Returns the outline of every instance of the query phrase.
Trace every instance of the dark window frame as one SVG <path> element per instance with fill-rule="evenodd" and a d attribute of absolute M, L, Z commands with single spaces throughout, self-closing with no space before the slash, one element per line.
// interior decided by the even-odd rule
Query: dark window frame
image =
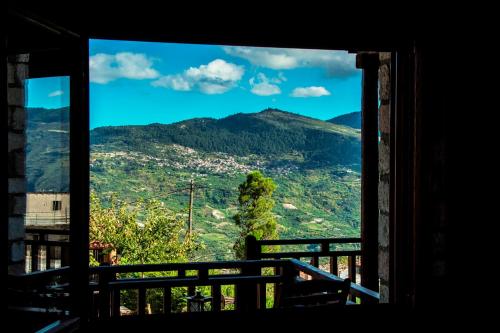
<path fill-rule="evenodd" d="M 53 200 L 52 203 L 52 211 L 61 211 L 62 209 L 62 201 L 60 200 Z"/>
<path fill-rule="evenodd" d="M 112 39 L 127 39 L 127 33 L 115 34 L 91 34 L 87 36 L 77 36 L 62 29 L 62 34 L 67 38 L 64 42 L 68 52 L 68 69 L 70 76 L 71 93 L 70 140 L 70 202 L 72 223 L 71 230 L 71 272 L 75 309 L 75 313 L 85 318 L 88 305 L 87 295 L 88 283 L 88 265 L 89 253 L 88 249 L 89 191 L 89 100 L 88 43 L 89 39 L 107 38 Z M 408 113 L 405 118 L 412 117 L 415 109 L 405 110 L 413 96 L 407 91 L 412 88 L 401 86 L 401 82 L 413 79 L 400 75 L 399 70 L 394 76 L 392 94 L 394 102 L 391 107 L 391 165 L 393 172 L 391 176 L 391 228 L 396 231 L 391 231 L 391 271 L 395 281 L 398 280 L 394 273 L 399 265 L 412 255 L 408 253 L 409 247 L 404 245 L 412 234 L 408 222 L 402 221 L 401 217 L 412 215 L 411 209 L 408 205 L 412 198 L 407 188 L 397 187 L 413 173 L 412 169 L 404 163 L 403 153 L 412 146 L 412 141 L 402 140 L 411 137 L 412 133 L 407 124 L 403 124 L 401 115 Z M 393 53 L 394 70 L 405 67 L 400 55 L 408 56 L 412 55 L 412 45 L 392 43 L 377 48 L 373 42 L 362 41 L 358 43 L 344 40 L 338 43 L 323 41 L 318 43 L 293 41 L 291 37 L 280 42 L 262 42 L 257 35 L 240 37 L 233 35 L 227 37 L 222 33 L 208 35 L 202 39 L 198 36 L 175 35 L 169 40 L 156 38 L 133 38 L 138 41 L 175 42 L 238 45 L 248 45 L 266 47 L 287 47 L 333 49 L 347 49 L 354 52 L 366 49 Z M 6 106 L 6 62 L 2 66 L 2 97 Z M 400 276 L 409 273 L 407 269 L 397 274 Z M 396 259 L 395 254 L 399 252 L 403 254 Z M 403 291 L 398 285 L 393 288 Z M 405 95 L 407 100 L 401 100 Z M 7 144 L 5 137 L 4 148 Z M 5 188 L 8 183 L 4 181 Z M 398 181 L 397 185 L 393 180 Z"/>

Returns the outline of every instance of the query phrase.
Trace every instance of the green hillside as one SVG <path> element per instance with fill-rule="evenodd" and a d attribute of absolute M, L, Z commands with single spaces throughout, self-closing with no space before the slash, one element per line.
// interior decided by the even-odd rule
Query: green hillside
<path fill-rule="evenodd" d="M 199 254 L 198 260 L 233 259 L 232 245 L 239 231 L 231 218 L 237 210 L 238 186 L 251 170 L 259 170 L 276 182 L 277 186 L 274 196 L 276 203 L 274 211 L 278 218 L 280 238 L 358 236 L 360 219 L 360 135 L 359 130 L 274 109 L 268 109 L 258 113 L 237 114 L 221 119 L 192 119 L 169 125 L 159 124 L 97 128 L 91 131 L 90 186 L 104 202 L 113 194 L 119 199 L 130 203 L 143 198 L 158 198 L 168 207 L 187 219 L 187 211 L 189 196 L 189 182 L 193 179 L 195 183 L 195 196 L 193 213 L 194 229 L 206 246 Z M 31 170 L 43 170 L 41 174 L 31 173 L 29 187 L 38 190 L 43 183 L 64 188 L 57 180 L 57 172 L 51 172 L 44 166 L 61 164 L 57 156 L 46 153 L 62 143 L 53 139 L 46 141 L 32 141 L 29 159 L 36 164 Z M 44 121 L 42 115 L 32 129 L 35 136 L 51 138 L 56 123 Z"/>
<path fill-rule="evenodd" d="M 249 171 L 260 170 L 277 183 L 275 213 L 278 217 L 280 238 L 358 236 L 360 216 L 360 135 L 358 130 L 274 109 L 268 109 L 258 113 L 233 115 L 219 120 L 210 118 L 192 119 L 169 125 L 156 124 L 141 126 L 106 127 L 93 130 L 91 134 L 92 146 L 91 183 L 94 189 L 103 196 L 118 192 L 120 197 L 132 201 L 145 197 L 155 197 L 161 199 L 169 208 L 187 215 L 188 191 L 177 191 L 186 187 L 193 178 L 200 189 L 195 192 L 194 213 L 194 228 L 207 245 L 204 259 L 233 259 L 232 246 L 238 231 L 231 218 L 236 213 L 238 186 Z"/>
<path fill-rule="evenodd" d="M 91 144 L 107 145 L 112 144 L 134 150 L 146 152 L 151 145 L 144 145 L 145 142 L 163 144 L 177 144 L 187 147 L 208 152 L 221 152 L 234 155 L 243 156 L 254 154 L 262 156 L 280 158 L 286 154 L 299 154 L 306 166 L 315 167 L 320 165 L 353 164 L 360 164 L 360 139 L 358 130 L 274 109 L 268 109 L 258 113 L 244 114 L 240 113 L 219 120 L 210 118 L 192 119 L 169 125 L 155 124 L 140 126 L 101 127 L 93 130 L 91 134 Z"/>
<path fill-rule="evenodd" d="M 69 191 L 69 107 L 59 109 L 27 108 L 26 114 L 27 122 L 26 137 L 27 135 L 26 158 L 27 188 L 29 192 L 39 191 L 40 192 L 65 192 Z"/>

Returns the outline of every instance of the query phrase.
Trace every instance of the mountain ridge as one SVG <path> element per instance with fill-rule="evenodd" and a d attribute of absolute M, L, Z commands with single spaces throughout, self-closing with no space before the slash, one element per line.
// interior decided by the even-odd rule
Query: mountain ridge
<path fill-rule="evenodd" d="M 359 237 L 360 211 L 360 135 L 359 130 L 276 109 L 267 109 L 257 113 L 231 115 L 222 119 L 206 118 L 195 118 L 171 124 L 159 124 L 100 127 L 91 131 L 90 164 L 90 190 L 95 192 L 104 203 L 113 195 L 126 202 L 156 198 L 169 209 L 183 217 L 188 203 L 188 192 L 179 190 L 187 187 L 193 179 L 197 188 L 193 205 L 194 229 L 206 246 L 200 257 L 203 261 L 233 259 L 231 248 L 240 231 L 232 219 L 238 207 L 238 188 L 249 171 L 259 170 L 276 182 L 277 188 L 274 194 L 275 206 L 273 210 L 278 220 L 281 238 Z M 30 122 L 28 128 L 27 165 L 28 191 L 69 191 L 69 135 L 68 108 L 51 111 L 40 109 L 27 111 Z"/>
<path fill-rule="evenodd" d="M 112 144 L 137 150 L 144 151 L 148 149 L 144 143 L 171 144 L 177 144 L 194 149 L 198 149 L 207 152 L 220 152 L 242 156 L 253 154 L 271 156 L 284 154 L 294 151 L 301 152 L 309 162 L 319 161 L 337 164 L 360 164 L 360 132 L 355 129 L 292 113 L 275 109 L 267 109 L 257 113 L 239 113 L 219 119 L 211 118 L 194 118 L 170 124 L 161 124 L 113 126 L 99 127 L 91 130 L 91 144 L 107 145 Z"/>
<path fill-rule="evenodd" d="M 251 113 L 238 113 L 220 119 L 210 118 L 194 118 L 170 124 L 153 123 L 145 125 L 106 126 L 96 128 L 90 131 L 91 146 L 102 145 L 103 149 L 114 150 L 136 151 L 155 156 L 159 154 L 153 144 L 168 145 L 176 144 L 207 153 L 224 153 L 235 156 L 245 156 L 258 155 L 278 162 L 291 159 L 298 165 L 307 169 L 331 165 L 343 165 L 359 169 L 361 144 L 358 130 L 290 112 L 277 109 L 268 108 L 259 112 Z M 31 108 L 27 110 L 28 128 L 27 162 L 28 190 L 60 191 L 69 190 L 69 181 L 68 170 L 56 171 L 69 164 L 69 106 L 58 109 Z"/>
<path fill-rule="evenodd" d="M 357 111 L 359 112 L 354 112 L 337 116 L 326 121 L 330 123 L 347 126 L 357 129 L 361 129 L 361 112 Z"/>

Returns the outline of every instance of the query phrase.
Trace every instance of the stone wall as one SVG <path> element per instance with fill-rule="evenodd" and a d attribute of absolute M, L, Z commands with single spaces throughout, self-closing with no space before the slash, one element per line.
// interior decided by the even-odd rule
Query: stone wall
<path fill-rule="evenodd" d="M 379 113 L 379 128 L 380 132 L 379 153 L 379 188 L 378 192 L 379 200 L 379 219 L 378 224 L 379 230 L 378 234 L 379 252 L 379 262 L 378 267 L 380 283 L 380 300 L 383 304 L 389 302 L 389 267 L 390 263 L 389 258 L 390 220 L 389 216 L 390 206 L 390 144 L 390 102 L 391 98 L 390 93 L 391 89 L 390 72 L 391 53 L 381 52 L 379 56 L 380 63 L 379 68 L 379 98 L 380 102 Z"/>
<path fill-rule="evenodd" d="M 29 55 L 23 55 L 9 56 L 8 60 L 7 77 L 8 83 L 7 87 L 8 115 L 8 223 L 9 266 L 8 269 L 10 274 L 20 274 L 24 273 L 24 217 L 26 206 L 25 152 L 25 97 L 26 93 L 24 84 L 24 80 L 28 77 L 28 67 Z"/>

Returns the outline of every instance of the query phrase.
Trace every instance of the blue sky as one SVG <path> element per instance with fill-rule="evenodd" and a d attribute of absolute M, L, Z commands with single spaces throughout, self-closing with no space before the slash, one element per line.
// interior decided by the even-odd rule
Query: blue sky
<path fill-rule="evenodd" d="M 197 117 L 207 117 L 220 118 L 240 112 L 257 112 L 270 107 L 325 120 L 338 115 L 361 110 L 361 72 L 355 68 L 355 56 L 344 51 L 288 49 L 142 42 L 99 40 L 90 40 L 90 128 L 103 126 L 160 123 L 170 123 Z M 31 80 L 28 106 L 59 107 L 68 103 L 68 82 L 60 78 Z"/>
<path fill-rule="evenodd" d="M 26 97 L 26 103 L 27 107 L 59 108 L 69 105 L 69 77 L 64 76 L 62 77 L 39 78 L 26 80 L 26 86 L 27 92 Z"/>

